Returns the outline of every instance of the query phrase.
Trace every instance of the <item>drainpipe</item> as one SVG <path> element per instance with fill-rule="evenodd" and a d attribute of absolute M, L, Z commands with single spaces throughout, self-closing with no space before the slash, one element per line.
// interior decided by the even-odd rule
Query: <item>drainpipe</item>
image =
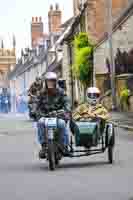
<path fill-rule="evenodd" d="M 117 108 L 116 90 L 116 85 L 115 81 L 116 83 L 115 67 L 114 57 L 113 42 L 112 33 L 113 35 L 113 26 L 112 11 L 112 0 L 107 0 L 106 5 L 107 9 L 107 13 L 108 27 L 108 36 L 109 52 L 110 56 L 111 68 L 111 83 L 112 97 L 112 101 L 113 105 L 112 106 L 112 110 L 116 110 Z"/>
<path fill-rule="evenodd" d="M 91 57 L 92 61 L 92 87 L 96 87 L 96 72 L 94 64 L 94 51 L 93 49 Z"/>
<path fill-rule="evenodd" d="M 72 64 L 73 64 L 72 59 L 72 47 L 69 43 L 68 45 L 69 57 L 70 71 L 71 85 L 71 98 L 72 102 L 71 100 L 72 104 L 72 110 L 74 107 L 74 94 L 73 81 L 73 77 Z"/>

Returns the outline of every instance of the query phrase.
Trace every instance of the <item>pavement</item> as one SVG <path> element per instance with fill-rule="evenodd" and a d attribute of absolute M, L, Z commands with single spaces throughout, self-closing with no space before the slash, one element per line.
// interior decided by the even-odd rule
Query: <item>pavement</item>
<path fill-rule="evenodd" d="M 112 112 L 111 115 L 111 120 L 115 126 L 126 129 L 132 131 L 133 131 L 133 113 L 121 112 Z"/>
<path fill-rule="evenodd" d="M 22 134 L 25 130 L 26 132 L 28 131 L 30 132 L 33 126 L 33 125 L 29 119 L 29 118 L 27 114 L 22 114 L 14 113 L 16 114 L 10 113 L 8 114 L 0 114 L 0 134 L 8 134 L 10 131 L 10 135 L 16 134 L 17 132 L 17 134 L 22 132 Z M 10 130 L 9 128 L 10 126 Z"/>
<path fill-rule="evenodd" d="M 39 199 L 52 200 L 103 200 L 133 200 L 133 135 L 129 131 L 115 127 L 116 137 L 116 144 L 114 154 L 115 163 L 112 165 L 107 164 L 107 151 L 103 154 L 95 155 L 91 157 L 78 158 L 74 159 L 63 159 L 56 171 L 52 172 L 48 171 L 48 163 L 44 161 L 40 161 L 38 158 L 38 153 L 39 147 L 36 140 L 36 134 L 31 122 L 24 116 L 17 117 L 13 116 L 5 116 L 0 119 L 0 199 L 5 200 L 35 200 Z M 1 126 L 8 133 L 4 135 L 1 131 Z M 16 124 L 18 130 L 13 132 L 13 127 Z"/>

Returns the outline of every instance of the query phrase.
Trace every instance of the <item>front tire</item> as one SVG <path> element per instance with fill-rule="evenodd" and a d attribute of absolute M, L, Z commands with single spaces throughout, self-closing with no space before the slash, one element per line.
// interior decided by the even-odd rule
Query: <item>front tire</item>
<path fill-rule="evenodd" d="M 55 165 L 58 166 L 59 164 L 59 159 L 57 153 L 55 153 Z"/>
<path fill-rule="evenodd" d="M 53 171 L 55 170 L 55 150 L 53 141 L 50 141 L 48 145 L 48 154 L 49 168 L 52 172 Z"/>
<path fill-rule="evenodd" d="M 108 160 L 111 165 L 114 161 L 113 158 L 114 147 L 115 143 L 115 137 L 114 130 L 113 128 L 113 133 L 110 139 L 108 147 Z"/>
<path fill-rule="evenodd" d="M 110 146 L 108 148 L 108 158 L 109 164 L 113 164 L 113 148 L 114 147 Z"/>
<path fill-rule="evenodd" d="M 108 152 L 108 160 L 111 165 L 114 161 L 113 158 L 113 157 L 115 142 L 115 130 L 112 124 L 111 123 L 111 127 L 108 126 L 106 131 L 106 135 L 105 144 L 107 148 Z M 112 129 L 109 129 L 110 128 Z"/>

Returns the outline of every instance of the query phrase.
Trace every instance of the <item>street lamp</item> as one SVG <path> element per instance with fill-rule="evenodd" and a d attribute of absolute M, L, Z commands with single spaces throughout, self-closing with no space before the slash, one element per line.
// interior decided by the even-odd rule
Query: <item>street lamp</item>
<path fill-rule="evenodd" d="M 112 12 L 112 0 L 107 0 L 106 3 L 107 1 L 107 6 L 106 4 L 107 10 L 107 16 L 108 32 L 108 36 L 109 52 L 110 56 L 111 72 L 111 82 L 112 98 L 112 109 L 115 110 L 116 110 L 117 106 L 116 95 L 116 87 L 115 80 L 116 82 L 115 75 L 115 65 L 113 51 L 112 37 L 113 29 L 112 31 L 113 27 Z"/>

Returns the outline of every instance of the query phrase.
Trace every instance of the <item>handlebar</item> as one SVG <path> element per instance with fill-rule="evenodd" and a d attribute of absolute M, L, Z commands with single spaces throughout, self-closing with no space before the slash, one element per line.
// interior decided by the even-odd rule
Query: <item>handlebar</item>
<path fill-rule="evenodd" d="M 102 119 L 100 117 L 96 116 L 94 117 L 85 118 L 81 118 L 77 121 L 90 121 L 88 122 L 95 121 L 100 121 Z"/>
<path fill-rule="evenodd" d="M 42 115 L 42 117 L 54 117 L 61 118 L 65 120 L 69 120 L 71 118 L 69 116 L 71 115 L 63 110 L 57 110 L 59 111 L 54 111 L 47 113 L 49 114 Z"/>

